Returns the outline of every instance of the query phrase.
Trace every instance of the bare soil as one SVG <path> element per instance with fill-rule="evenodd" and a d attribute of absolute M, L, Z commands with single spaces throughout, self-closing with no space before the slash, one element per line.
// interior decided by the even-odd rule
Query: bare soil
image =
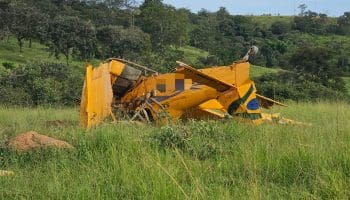
<path fill-rule="evenodd" d="M 23 133 L 9 140 L 6 144 L 9 148 L 19 151 L 27 151 L 35 149 L 48 148 L 73 149 L 74 147 L 68 143 L 64 141 L 58 140 L 54 138 L 39 134 L 38 133 L 34 131 L 30 131 L 30 132 Z"/>

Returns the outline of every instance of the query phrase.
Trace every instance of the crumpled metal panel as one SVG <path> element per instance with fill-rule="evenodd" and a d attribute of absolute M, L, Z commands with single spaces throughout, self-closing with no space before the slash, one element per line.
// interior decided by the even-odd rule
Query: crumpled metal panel
<path fill-rule="evenodd" d="M 80 123 L 82 127 L 89 128 L 103 121 L 107 117 L 111 115 L 112 111 L 113 92 L 112 90 L 110 70 L 110 66 L 107 62 L 97 68 L 93 69 L 91 65 L 87 65 L 86 74 L 81 102 L 80 115 Z"/>

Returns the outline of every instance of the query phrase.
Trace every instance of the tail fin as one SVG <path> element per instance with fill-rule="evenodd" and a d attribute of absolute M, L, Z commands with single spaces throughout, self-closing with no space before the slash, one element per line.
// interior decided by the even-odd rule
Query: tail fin
<path fill-rule="evenodd" d="M 115 117 L 112 113 L 112 108 L 113 98 L 119 98 L 125 94 L 125 93 L 141 75 L 141 71 L 133 68 L 120 61 L 116 60 L 109 60 L 108 62 L 100 64 L 100 66 L 93 69 L 90 64 L 87 64 L 85 81 L 81 100 L 80 113 L 80 123 L 82 127 L 89 128 L 101 122 L 106 118 L 110 116 Z"/>
<path fill-rule="evenodd" d="M 88 64 L 86 70 L 86 74 L 81 101 L 80 112 L 80 125 L 85 128 L 91 128 L 92 126 L 97 124 L 110 115 L 112 111 L 111 105 L 113 100 L 113 94 L 111 82 L 110 68 L 108 62 L 95 69 L 94 70 L 90 64 Z"/>

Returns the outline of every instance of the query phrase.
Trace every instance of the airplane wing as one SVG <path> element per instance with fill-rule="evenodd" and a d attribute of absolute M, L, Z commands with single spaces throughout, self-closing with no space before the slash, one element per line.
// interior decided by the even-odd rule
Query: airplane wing
<path fill-rule="evenodd" d="M 178 65 L 179 63 L 181 67 L 176 70 L 177 73 L 181 73 L 185 75 L 185 78 L 190 79 L 192 79 L 194 83 L 195 82 L 217 89 L 219 92 L 223 92 L 230 89 L 230 88 L 234 87 L 234 85 L 227 83 L 209 75 L 202 72 L 184 63 L 177 61 Z"/>
<path fill-rule="evenodd" d="M 222 105 L 215 99 L 212 99 L 208 101 L 204 103 L 203 103 L 197 107 L 201 110 L 204 111 L 219 117 L 222 118 L 223 118 L 229 114 L 224 110 Z"/>
<path fill-rule="evenodd" d="M 270 109 L 272 106 L 273 105 L 275 104 L 281 106 L 286 107 L 288 106 L 282 103 L 269 98 L 258 94 L 256 94 L 256 95 L 260 102 L 260 105 L 265 108 Z"/>

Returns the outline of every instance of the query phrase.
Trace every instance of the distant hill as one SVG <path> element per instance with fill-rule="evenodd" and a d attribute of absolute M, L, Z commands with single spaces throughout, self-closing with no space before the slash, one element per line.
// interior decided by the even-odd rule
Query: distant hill
<path fill-rule="evenodd" d="M 6 68 L 4 67 L 9 65 L 15 67 L 25 64 L 35 62 L 44 62 L 65 63 L 66 61 L 62 55 L 59 60 L 50 55 L 46 46 L 33 41 L 32 48 L 29 48 L 29 44 L 25 43 L 22 53 L 19 52 L 19 48 L 17 42 L 13 37 L 9 41 L 5 40 L 0 41 L 0 73 L 6 73 Z M 350 49 L 350 38 L 343 36 L 321 36 L 309 35 L 305 34 L 303 38 L 315 41 L 317 43 L 325 45 L 330 43 L 331 41 L 340 42 L 343 44 L 343 48 Z M 203 50 L 193 47 L 189 46 L 185 46 L 178 49 L 184 52 L 184 61 L 191 63 L 195 63 L 202 57 L 206 57 L 210 54 Z M 282 69 L 276 68 L 269 68 L 260 66 L 252 65 L 251 68 L 251 78 L 254 79 L 258 77 L 267 73 L 276 73 Z M 74 59 L 70 61 L 70 65 L 79 68 L 84 69 L 85 62 Z M 263 17 L 254 17 L 259 20 L 275 19 L 277 20 L 281 17 L 261 16 Z M 350 77 L 344 77 L 344 81 L 345 81 L 348 92 L 350 95 Z M 95 67 L 100 61 L 95 59 L 91 61 Z M 288 17 L 282 17 L 280 18 L 284 20 L 288 20 Z"/>

